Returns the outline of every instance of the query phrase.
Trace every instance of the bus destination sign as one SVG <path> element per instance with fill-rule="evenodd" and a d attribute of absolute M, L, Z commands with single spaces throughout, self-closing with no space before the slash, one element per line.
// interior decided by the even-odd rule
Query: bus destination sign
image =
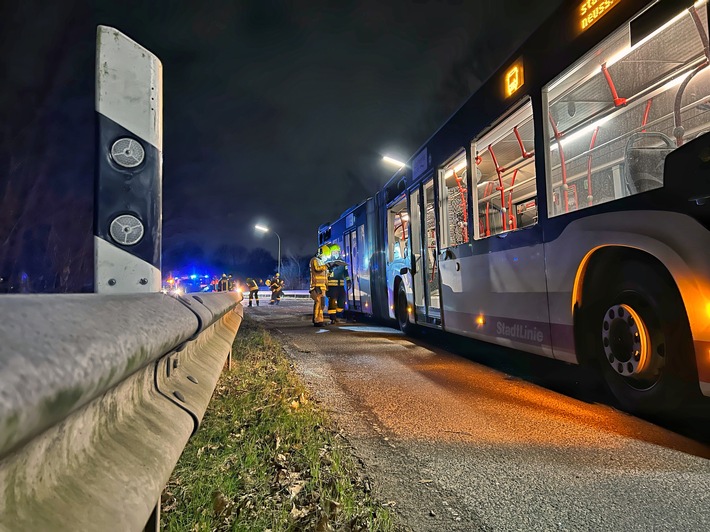
<path fill-rule="evenodd" d="M 577 26 L 581 32 L 585 31 L 610 11 L 614 7 L 619 4 L 623 0 L 584 0 L 579 6 L 577 12 Z"/>

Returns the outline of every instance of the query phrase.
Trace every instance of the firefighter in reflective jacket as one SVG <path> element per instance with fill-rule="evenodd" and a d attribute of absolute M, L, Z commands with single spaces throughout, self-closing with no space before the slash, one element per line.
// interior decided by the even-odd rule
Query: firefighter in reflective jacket
<path fill-rule="evenodd" d="M 259 306 L 258 283 L 255 279 L 251 278 L 246 278 L 246 286 L 249 292 L 249 302 L 248 306 L 251 307 L 252 305 L 252 301 L 255 300 L 256 302 L 256 306 Z"/>
<path fill-rule="evenodd" d="M 276 272 L 268 284 L 271 291 L 271 299 L 269 303 L 271 305 L 275 304 L 278 305 L 283 295 L 283 289 L 285 285 L 285 281 L 280 277 L 280 273 Z"/>
<path fill-rule="evenodd" d="M 331 255 L 328 265 L 329 270 L 327 295 L 328 299 L 328 313 L 331 324 L 338 322 L 338 318 L 342 318 L 346 297 L 346 284 L 350 279 L 347 264 L 340 256 L 340 248 L 337 244 L 330 247 Z"/>
<path fill-rule="evenodd" d="M 310 279 L 309 294 L 314 301 L 313 312 L 313 322 L 314 326 L 321 327 L 325 325 L 324 320 L 324 315 L 325 299 L 327 284 L 327 273 L 328 269 L 325 263 L 325 259 L 330 253 L 328 246 L 321 246 L 317 251 L 315 255 L 310 262 Z"/>

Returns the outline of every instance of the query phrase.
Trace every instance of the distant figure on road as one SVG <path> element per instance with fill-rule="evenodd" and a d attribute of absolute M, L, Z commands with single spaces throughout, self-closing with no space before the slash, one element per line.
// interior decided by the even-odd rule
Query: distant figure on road
<path fill-rule="evenodd" d="M 251 307 L 252 305 L 252 301 L 255 300 L 256 302 L 256 306 L 259 306 L 258 286 L 258 282 L 254 279 L 250 277 L 246 279 L 246 286 L 249 291 L 249 302 L 248 306 Z"/>
<path fill-rule="evenodd" d="M 328 255 L 329 251 L 328 246 L 321 246 L 317 251 L 315 255 L 310 262 L 310 281 L 309 294 L 314 301 L 313 314 L 313 322 L 314 326 L 321 327 L 325 325 L 324 320 L 325 295 L 327 283 L 327 267 L 324 262 L 324 255 Z"/>
<path fill-rule="evenodd" d="M 327 290 L 328 304 L 328 313 L 331 324 L 337 323 L 339 318 L 343 319 L 343 314 L 346 297 L 346 282 L 350 281 L 347 263 L 341 257 L 340 248 L 336 243 L 330 247 L 330 259 L 327 264 L 328 270 L 328 286 Z"/>
<path fill-rule="evenodd" d="M 278 305 L 283 295 L 283 288 L 285 284 L 278 271 L 272 278 L 269 284 L 269 287 L 271 291 L 271 299 L 269 303 L 271 305 L 275 304 Z"/>
<path fill-rule="evenodd" d="M 216 291 L 221 291 L 219 292 L 228 291 L 229 289 L 229 285 L 230 279 L 228 278 L 226 273 L 223 273 L 221 277 L 216 286 Z"/>

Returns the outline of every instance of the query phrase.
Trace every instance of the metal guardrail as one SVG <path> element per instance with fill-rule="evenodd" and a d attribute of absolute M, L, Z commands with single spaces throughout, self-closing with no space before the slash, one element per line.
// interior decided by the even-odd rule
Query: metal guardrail
<path fill-rule="evenodd" d="M 310 298 L 308 290 L 284 290 L 283 297 L 288 299 L 295 298 L 299 299 L 302 298 Z M 268 301 L 271 296 L 271 292 L 267 290 L 259 290 L 258 294 L 259 294 L 260 301 Z M 248 292 L 243 293 L 245 301 L 249 296 Z"/>
<path fill-rule="evenodd" d="M 190 294 L 179 299 L 161 294 L 123 295 L 21 295 L 0 297 L 0 426 L 0 530 L 143 530 L 189 437 L 197 429 L 229 353 L 243 315 L 239 293 L 212 294 Z"/>

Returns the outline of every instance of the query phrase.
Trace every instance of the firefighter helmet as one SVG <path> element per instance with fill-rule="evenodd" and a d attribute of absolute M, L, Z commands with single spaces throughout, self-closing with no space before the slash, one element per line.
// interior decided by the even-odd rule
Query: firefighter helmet
<path fill-rule="evenodd" d="M 338 244 L 334 244 L 330 246 L 330 252 L 331 258 L 335 258 L 337 253 L 338 258 L 340 256 L 341 250 L 339 245 Z"/>
<path fill-rule="evenodd" d="M 318 253 L 322 258 L 326 258 L 330 256 L 331 251 L 330 247 L 327 245 L 323 245 L 319 248 L 318 249 Z"/>

